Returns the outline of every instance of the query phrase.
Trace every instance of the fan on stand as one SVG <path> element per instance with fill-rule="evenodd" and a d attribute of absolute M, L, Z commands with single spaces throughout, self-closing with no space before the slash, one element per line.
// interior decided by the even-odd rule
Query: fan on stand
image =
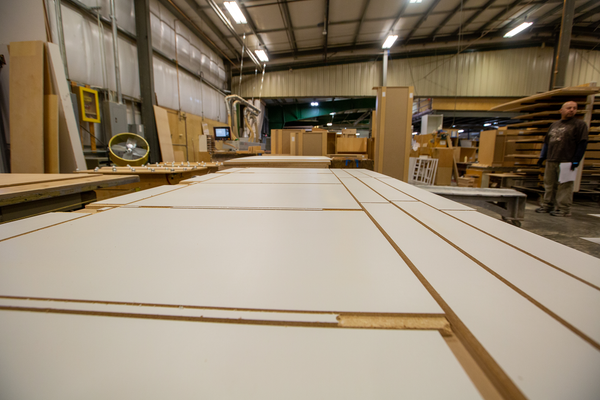
<path fill-rule="evenodd" d="M 134 166 L 138 166 L 143 165 L 147 162 L 149 154 L 149 146 L 146 140 L 141 136 L 131 133 L 122 133 L 112 137 L 109 143 L 110 158 L 116 165 L 123 166 L 127 165 Z"/>

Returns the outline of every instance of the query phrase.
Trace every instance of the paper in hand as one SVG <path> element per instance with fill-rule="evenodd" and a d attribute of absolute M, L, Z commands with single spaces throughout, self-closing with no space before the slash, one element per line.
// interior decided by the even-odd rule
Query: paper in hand
<path fill-rule="evenodd" d="M 564 183 L 568 182 L 575 181 L 579 167 L 578 167 L 571 171 L 571 167 L 572 163 L 570 162 L 563 162 L 565 163 L 560 163 L 560 169 L 559 180 L 558 178 L 559 183 Z"/>

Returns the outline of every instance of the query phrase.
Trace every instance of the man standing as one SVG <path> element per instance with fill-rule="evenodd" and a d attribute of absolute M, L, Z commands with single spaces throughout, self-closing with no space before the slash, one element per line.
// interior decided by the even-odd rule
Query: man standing
<path fill-rule="evenodd" d="M 577 112 L 577 102 L 570 101 L 563 104 L 560 110 L 561 120 L 553 123 L 550 127 L 545 139 L 541 154 L 537 164 L 541 167 L 545 159 L 546 163 L 544 178 L 544 185 L 545 191 L 542 206 L 535 211 L 539 213 L 549 213 L 553 216 L 559 216 L 566 217 L 570 216 L 570 209 L 572 202 L 574 181 L 559 183 L 561 163 L 570 163 L 570 169 L 575 170 L 579 164 L 585 152 L 588 139 L 588 129 L 586 123 L 582 120 L 574 118 Z"/>

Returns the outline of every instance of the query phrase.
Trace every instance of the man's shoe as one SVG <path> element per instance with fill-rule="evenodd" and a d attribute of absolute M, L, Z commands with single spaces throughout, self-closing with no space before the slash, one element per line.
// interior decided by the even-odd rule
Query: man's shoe
<path fill-rule="evenodd" d="M 540 207 L 535 210 L 536 213 L 551 213 L 552 211 L 552 209 L 543 207 Z"/>
<path fill-rule="evenodd" d="M 572 215 L 569 213 L 567 213 L 563 211 L 557 210 L 555 211 L 550 212 L 550 215 L 560 217 L 569 217 Z"/>

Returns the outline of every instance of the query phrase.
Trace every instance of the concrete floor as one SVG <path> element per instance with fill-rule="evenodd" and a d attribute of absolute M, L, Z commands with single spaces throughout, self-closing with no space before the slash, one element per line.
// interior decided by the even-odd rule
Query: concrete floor
<path fill-rule="evenodd" d="M 600 217 L 589 215 L 594 214 L 600 215 L 600 204 L 587 198 L 576 198 L 572 207 L 571 213 L 572 217 L 555 217 L 545 213 L 536 213 L 535 209 L 539 207 L 537 202 L 528 199 L 525 212 L 525 218 L 522 222 L 521 228 L 599 258 L 599 269 L 600 267 L 600 243 L 595 243 L 581 238 L 597 238 L 600 242 Z M 467 204 L 468 206 L 473 207 L 485 214 L 500 219 L 499 215 L 486 209 Z"/>

